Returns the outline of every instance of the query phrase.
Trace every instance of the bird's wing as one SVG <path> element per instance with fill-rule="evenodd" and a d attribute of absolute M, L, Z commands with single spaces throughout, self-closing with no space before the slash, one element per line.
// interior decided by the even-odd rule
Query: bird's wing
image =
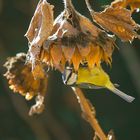
<path fill-rule="evenodd" d="M 82 83 L 75 85 L 80 88 L 91 89 L 101 89 L 105 87 L 98 86 L 88 83 Z"/>

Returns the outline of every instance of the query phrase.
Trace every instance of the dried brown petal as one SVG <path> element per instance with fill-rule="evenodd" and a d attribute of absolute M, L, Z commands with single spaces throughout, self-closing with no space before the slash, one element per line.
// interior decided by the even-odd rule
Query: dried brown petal
<path fill-rule="evenodd" d="M 39 59 L 40 61 L 46 63 L 47 64 L 49 60 L 50 57 L 48 51 L 43 49 L 42 48 L 40 54 Z"/>
<path fill-rule="evenodd" d="M 32 68 L 32 73 L 35 79 L 40 78 L 38 79 L 43 79 L 45 75 L 44 72 L 44 70 L 42 66 L 41 62 L 37 62 L 36 60 L 35 68 L 33 70 Z"/>
<path fill-rule="evenodd" d="M 73 55 L 75 51 L 75 47 L 70 47 L 62 46 L 62 50 L 64 54 L 66 61 L 70 61 L 71 60 Z"/>
<path fill-rule="evenodd" d="M 78 48 L 76 48 L 74 54 L 72 58 L 72 61 L 75 71 L 77 71 L 79 67 L 80 63 L 82 59 L 82 58 L 78 50 Z"/>
<path fill-rule="evenodd" d="M 54 45 L 53 44 L 50 48 L 51 57 L 52 57 L 54 65 L 58 66 L 59 65 L 62 58 L 62 51 L 61 47 Z"/>
<path fill-rule="evenodd" d="M 85 57 L 89 54 L 90 50 L 90 45 L 89 45 L 85 47 L 80 45 L 77 45 L 78 48 L 81 56 L 84 57 Z"/>
<path fill-rule="evenodd" d="M 101 50 L 99 46 L 93 46 L 91 43 L 91 50 L 89 54 L 86 58 L 86 59 L 88 63 L 89 68 L 92 69 L 93 68 L 95 64 L 100 65 L 101 59 L 102 58 L 101 54 L 102 54 Z"/>

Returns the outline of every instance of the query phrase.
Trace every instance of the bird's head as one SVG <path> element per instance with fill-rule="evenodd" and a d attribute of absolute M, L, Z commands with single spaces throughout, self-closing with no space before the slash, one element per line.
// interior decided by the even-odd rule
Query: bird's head
<path fill-rule="evenodd" d="M 63 83 L 67 85 L 71 85 L 71 86 L 76 84 L 77 78 L 78 76 L 76 72 L 75 73 L 72 67 L 66 67 L 62 75 Z"/>

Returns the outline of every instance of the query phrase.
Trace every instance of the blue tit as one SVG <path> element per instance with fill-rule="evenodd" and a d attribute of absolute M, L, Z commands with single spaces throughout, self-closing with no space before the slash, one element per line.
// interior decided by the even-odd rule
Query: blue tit
<path fill-rule="evenodd" d="M 94 66 L 95 67 L 89 70 L 87 67 L 80 67 L 76 73 L 73 69 L 74 68 L 68 67 L 66 67 L 64 73 L 63 72 L 62 77 L 64 84 L 72 86 L 78 86 L 80 88 L 95 89 L 106 88 L 108 89 L 125 100 L 128 102 L 132 102 L 135 98 L 126 94 L 115 87 L 115 86 L 110 80 L 110 78 L 108 74 L 100 67 Z"/>

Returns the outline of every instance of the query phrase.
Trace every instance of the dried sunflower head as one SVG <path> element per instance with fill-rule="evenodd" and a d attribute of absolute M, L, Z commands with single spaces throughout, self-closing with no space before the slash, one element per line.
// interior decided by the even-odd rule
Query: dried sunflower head
<path fill-rule="evenodd" d="M 31 64 L 25 64 L 26 58 L 26 54 L 24 53 L 19 53 L 14 57 L 10 57 L 4 65 L 7 69 L 7 71 L 4 75 L 8 80 L 9 85 L 10 89 L 11 89 L 15 92 L 17 92 L 24 96 L 28 100 L 33 99 L 31 98 L 37 95 L 39 95 L 44 96 L 46 92 L 47 86 L 47 77 L 44 71 L 40 69 L 42 69 L 43 68 L 38 68 L 37 71 L 33 71 L 33 73 L 31 72 L 32 70 Z M 34 76 L 34 74 L 37 78 L 35 80 Z"/>
<path fill-rule="evenodd" d="M 63 12 L 58 16 L 54 22 L 54 26 L 53 28 L 52 35 L 48 37 L 48 39 L 44 43 L 40 53 L 40 60 L 47 63 L 47 64 L 57 68 L 60 67 L 63 69 L 68 62 L 69 65 L 73 65 L 74 69 L 77 71 L 79 67 L 79 65 L 84 63 L 87 62 L 90 69 L 91 68 L 95 66 L 93 65 L 100 65 L 100 63 L 104 61 L 107 63 L 111 64 L 111 58 L 115 43 L 114 44 L 115 41 L 114 36 L 112 36 L 108 34 L 104 31 L 95 26 L 90 20 L 79 13 L 75 10 L 70 0 L 64 0 L 65 8 Z"/>

